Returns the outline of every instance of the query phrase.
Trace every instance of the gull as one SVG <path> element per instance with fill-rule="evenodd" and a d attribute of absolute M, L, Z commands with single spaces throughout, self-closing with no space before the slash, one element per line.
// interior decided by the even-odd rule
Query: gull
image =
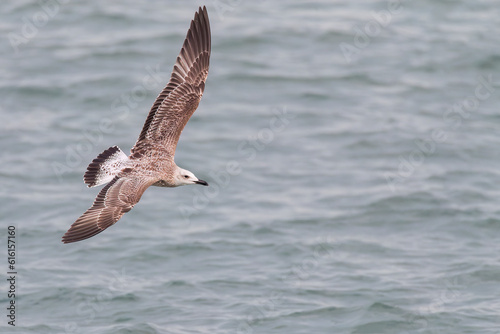
<path fill-rule="evenodd" d="M 150 186 L 173 187 L 194 184 L 208 186 L 207 182 L 199 179 L 190 171 L 178 167 L 174 161 L 175 150 L 182 131 L 200 102 L 208 73 L 211 48 L 211 35 L 208 14 L 205 6 L 196 12 L 172 71 L 170 81 L 157 97 L 147 117 L 141 132 L 129 156 L 116 146 L 111 147 L 100 154 L 90 163 L 84 176 L 84 182 L 90 187 L 106 184 L 98 194 L 92 206 L 76 220 L 62 238 L 63 243 L 77 242 L 94 236 L 116 223 L 120 218 L 137 204 L 145 190 Z"/>

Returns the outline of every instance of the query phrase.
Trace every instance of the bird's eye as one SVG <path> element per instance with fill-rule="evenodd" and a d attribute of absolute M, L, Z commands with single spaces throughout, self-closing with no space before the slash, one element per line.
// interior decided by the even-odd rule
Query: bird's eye
<path fill-rule="evenodd" d="M 184 178 L 187 179 L 190 177 L 188 175 L 184 175 Z"/>

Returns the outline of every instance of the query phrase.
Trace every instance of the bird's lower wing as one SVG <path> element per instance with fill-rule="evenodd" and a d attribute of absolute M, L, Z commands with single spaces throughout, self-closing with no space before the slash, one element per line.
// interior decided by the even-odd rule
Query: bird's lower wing
<path fill-rule="evenodd" d="M 62 238 L 63 243 L 69 243 L 83 240 L 91 237 L 101 232 L 118 221 L 126 212 L 130 211 L 135 204 L 138 203 L 143 193 L 154 181 L 141 179 L 137 177 L 117 176 L 111 181 L 100 191 L 95 200 L 92 207 L 76 220 Z"/>

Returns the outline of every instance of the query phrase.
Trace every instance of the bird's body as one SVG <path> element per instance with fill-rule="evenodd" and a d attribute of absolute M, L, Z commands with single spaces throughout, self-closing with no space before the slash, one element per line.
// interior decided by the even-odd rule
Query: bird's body
<path fill-rule="evenodd" d="M 90 163 L 84 176 L 84 182 L 90 187 L 106 184 L 97 196 L 92 207 L 79 217 L 63 237 L 63 243 L 77 242 L 94 236 L 115 223 L 139 201 L 143 193 L 149 186 L 170 187 L 192 184 L 209 185 L 204 181 L 199 179 L 191 172 L 178 167 L 174 161 L 175 150 L 182 130 L 198 106 L 203 93 L 208 72 L 211 46 L 210 26 L 206 7 L 200 8 L 192 21 L 182 48 L 174 66 L 170 80 L 153 104 L 137 141 L 128 157 L 116 146 L 108 148 Z"/>

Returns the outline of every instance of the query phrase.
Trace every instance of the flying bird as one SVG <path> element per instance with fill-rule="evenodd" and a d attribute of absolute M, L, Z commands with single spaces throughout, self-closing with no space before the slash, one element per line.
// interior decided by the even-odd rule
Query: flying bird
<path fill-rule="evenodd" d="M 175 150 L 182 131 L 189 119 L 197 108 L 203 93 L 208 72 L 211 47 L 211 37 L 209 20 L 206 7 L 200 7 L 191 23 L 181 50 L 176 60 L 169 82 L 156 99 L 147 117 L 138 139 L 128 156 L 117 146 L 110 147 L 99 155 L 90 163 L 84 176 L 84 182 L 90 187 L 106 184 L 96 197 L 93 205 L 74 222 L 62 238 L 62 243 L 71 243 L 92 237 L 114 224 L 139 201 L 145 190 L 150 186 L 173 187 L 194 184 L 208 186 L 207 182 L 199 179 L 190 171 L 178 167 L 174 161 Z"/>

